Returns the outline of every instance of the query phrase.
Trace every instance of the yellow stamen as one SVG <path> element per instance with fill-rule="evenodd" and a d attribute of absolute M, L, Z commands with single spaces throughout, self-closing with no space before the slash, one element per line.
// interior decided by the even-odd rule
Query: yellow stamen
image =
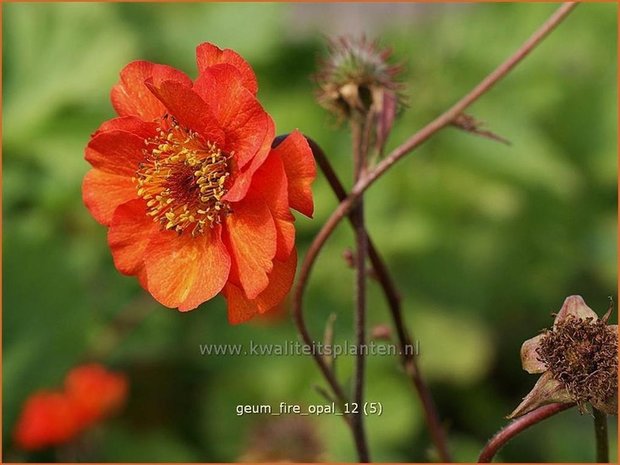
<path fill-rule="evenodd" d="M 164 117 L 161 128 L 158 128 L 158 135 L 145 141 L 146 146 L 144 150 L 145 160 L 138 168 L 135 179 L 138 196 L 147 201 L 147 215 L 153 217 L 153 221 L 160 223 L 163 229 L 174 230 L 181 234 L 189 229 L 194 237 L 204 233 L 206 229 L 221 223 L 223 218 L 232 212 L 228 203 L 222 200 L 227 191 L 230 174 L 230 156 L 222 152 L 215 144 L 203 141 L 198 134 L 180 126 L 172 117 Z"/>

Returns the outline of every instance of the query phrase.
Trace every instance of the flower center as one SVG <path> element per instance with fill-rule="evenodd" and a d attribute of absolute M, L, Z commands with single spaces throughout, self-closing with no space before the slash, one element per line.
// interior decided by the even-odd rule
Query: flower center
<path fill-rule="evenodd" d="M 582 408 L 584 403 L 593 400 L 605 402 L 617 393 L 617 336 L 602 320 L 594 321 L 590 318 L 584 320 L 570 315 L 567 319 L 556 324 L 555 328 L 547 332 L 537 351 L 539 360 L 545 364 L 555 379 L 561 382 Z"/>
<path fill-rule="evenodd" d="M 222 152 L 215 144 L 203 141 L 199 135 L 188 129 L 179 126 L 175 119 L 165 115 L 156 137 L 145 140 L 144 161 L 139 166 L 134 179 L 137 185 L 138 196 L 147 201 L 147 213 L 166 230 L 173 230 L 181 234 L 189 230 L 194 237 L 203 233 L 206 229 L 221 223 L 222 219 L 231 212 L 229 204 L 221 198 L 227 193 L 227 181 L 230 175 L 230 156 Z"/>

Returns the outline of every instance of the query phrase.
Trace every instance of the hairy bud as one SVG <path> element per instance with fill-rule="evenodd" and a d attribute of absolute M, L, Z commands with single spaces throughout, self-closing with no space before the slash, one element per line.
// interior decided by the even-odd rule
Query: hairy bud
<path fill-rule="evenodd" d="M 404 103 L 401 85 L 395 80 L 402 67 L 388 63 L 392 51 L 386 49 L 380 49 L 377 43 L 369 41 L 365 38 L 342 37 L 329 42 L 329 54 L 321 64 L 320 69 L 315 78 L 318 85 L 318 102 L 337 117 L 339 121 L 372 117 L 375 128 L 375 141 L 378 148 L 382 147 L 390 131 L 397 113 Z"/>

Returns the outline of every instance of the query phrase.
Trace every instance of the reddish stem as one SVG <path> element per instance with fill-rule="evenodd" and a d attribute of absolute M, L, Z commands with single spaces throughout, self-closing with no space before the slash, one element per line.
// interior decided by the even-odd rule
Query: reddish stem
<path fill-rule="evenodd" d="M 354 186 L 350 195 L 342 201 L 323 226 L 308 249 L 306 256 L 301 266 L 293 298 L 293 315 L 299 331 L 304 342 L 309 345 L 313 344 L 303 317 L 303 295 L 309 279 L 310 273 L 318 255 L 327 240 L 341 220 L 350 214 L 352 209 L 365 191 L 396 162 L 427 140 L 434 134 L 448 125 L 469 106 L 493 87 L 493 85 L 506 75 L 532 51 L 570 12 L 578 4 L 570 2 L 559 7 L 543 25 L 510 57 L 453 106 L 415 134 L 392 152 L 371 172 L 357 181 Z M 320 355 L 316 355 L 315 360 L 339 400 L 344 401 L 345 397 L 340 386 L 331 370 Z"/>
<path fill-rule="evenodd" d="M 354 329 L 356 344 L 358 348 L 355 359 L 355 369 L 353 385 L 353 400 L 355 407 L 352 416 L 352 430 L 360 463 L 368 463 L 370 459 L 364 425 L 364 416 L 363 411 L 364 399 L 366 355 L 362 349 L 366 344 L 366 278 L 367 240 L 364 222 L 364 203 L 361 197 L 352 213 L 354 223 L 356 246 L 356 258 L 355 262 L 356 274 L 356 284 Z M 366 136 L 368 132 L 368 124 L 364 124 L 360 121 L 354 121 L 352 125 L 352 132 L 354 171 L 354 181 L 359 182 L 364 176 L 366 172 Z"/>
<path fill-rule="evenodd" d="M 420 372 L 415 354 L 411 349 L 413 339 L 407 331 L 403 318 L 402 312 L 401 299 L 393 280 L 385 263 L 376 248 L 367 231 L 365 231 L 368 245 L 368 254 L 376 277 L 383 290 L 397 334 L 403 365 L 417 392 L 422 405 L 426 422 L 437 451 L 442 462 L 450 462 L 451 458 L 447 445 L 446 436 L 432 396 Z M 336 196 L 340 201 L 346 198 L 347 194 L 342 184 L 324 152 L 316 142 L 307 138 L 316 160 Z M 349 219 L 354 227 L 356 221 L 354 215 L 349 215 Z"/>
<path fill-rule="evenodd" d="M 498 451 L 509 441 L 517 435 L 529 427 L 542 421 L 560 412 L 568 409 L 576 405 L 572 403 L 555 403 L 543 406 L 520 417 L 510 423 L 491 438 L 482 451 L 478 459 L 478 463 L 487 463 L 491 462 Z"/>
<path fill-rule="evenodd" d="M 354 185 L 350 195 L 342 201 L 323 226 L 309 248 L 299 273 L 294 295 L 294 311 L 296 315 L 303 311 L 303 304 L 302 299 L 312 267 L 320 251 L 329 237 L 343 218 L 348 215 L 361 195 L 381 176 L 394 164 L 437 132 L 448 125 L 456 117 L 485 93 L 528 55 L 570 12 L 578 4 L 574 3 L 565 3 L 555 11 L 548 20 L 508 59 L 492 72 L 471 91 L 448 110 L 419 131 L 391 153 L 370 173 Z"/>

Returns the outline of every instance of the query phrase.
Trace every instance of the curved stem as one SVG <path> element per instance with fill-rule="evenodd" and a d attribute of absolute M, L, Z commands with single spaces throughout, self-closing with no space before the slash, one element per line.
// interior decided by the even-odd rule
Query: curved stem
<path fill-rule="evenodd" d="M 295 290 L 294 305 L 294 313 L 297 315 L 303 311 L 302 297 L 313 265 L 322 247 L 342 219 L 347 216 L 362 194 L 395 163 L 407 154 L 427 140 L 438 131 L 450 124 L 452 120 L 493 87 L 493 85 L 507 74 L 533 50 L 575 7 L 577 3 L 570 2 L 564 4 L 510 57 L 484 79 L 471 91 L 444 113 L 428 124 L 390 154 L 370 173 L 354 185 L 350 195 L 339 204 L 317 235 L 308 250 L 304 261 L 302 265 Z"/>
<path fill-rule="evenodd" d="M 394 150 L 364 179 L 355 185 L 346 203 L 353 204 L 360 195 L 397 161 L 427 140 L 438 131 L 448 125 L 467 108 L 487 92 L 500 80 L 504 77 L 532 51 L 578 4 L 575 2 L 567 2 L 561 5 L 540 28 L 511 56 L 501 64 L 466 95 L 444 113 L 431 122 Z"/>
<path fill-rule="evenodd" d="M 342 387 L 336 378 L 335 374 L 319 352 L 312 350 L 310 353 L 319 367 L 320 371 L 330 387 L 338 403 L 341 410 L 344 403 L 347 403 L 347 398 Z M 314 347 L 315 343 L 311 336 L 307 327 L 302 313 L 293 312 L 293 318 L 302 339 L 305 344 L 310 347 Z M 351 425 L 349 416 L 345 414 L 343 417 L 349 425 Z"/>
<path fill-rule="evenodd" d="M 323 356 L 317 351 L 311 349 L 310 353 L 318 366 L 322 374 L 329 386 L 341 410 L 343 410 L 343 404 L 347 402 L 348 398 L 344 392 L 344 390 L 338 381 L 334 372 Z M 303 317 L 303 313 L 294 311 L 293 318 L 302 340 L 309 348 L 314 348 L 315 342 L 310 333 Z M 289 134 L 284 134 L 275 138 L 272 144 L 273 148 L 277 147 Z M 312 140 L 308 139 L 309 144 L 313 151 L 321 150 L 319 146 Z M 349 426 L 351 426 L 351 420 L 349 414 L 344 414 L 343 417 Z M 343 189 L 343 194 L 346 195 Z"/>
<path fill-rule="evenodd" d="M 402 313 L 401 298 L 387 267 L 367 231 L 366 232 L 369 259 L 378 282 L 381 286 L 386 299 L 392 320 L 395 327 L 400 349 L 402 363 L 418 394 L 422 405 L 426 422 L 433 442 L 438 452 L 439 457 L 442 462 L 450 462 L 451 458 L 447 445 L 446 436 L 433 399 L 417 365 L 417 360 L 413 349 L 412 338 L 406 328 Z M 344 187 L 322 149 L 314 140 L 307 138 L 309 144 L 313 152 L 314 157 L 336 196 L 341 201 L 346 198 L 347 194 Z M 355 226 L 355 219 L 354 215 L 349 215 L 350 222 Z"/>
<path fill-rule="evenodd" d="M 323 226 L 310 246 L 300 269 L 293 297 L 293 317 L 303 340 L 307 345 L 312 346 L 313 341 L 305 324 L 303 316 L 303 297 L 313 265 L 320 251 L 327 240 L 341 220 L 348 215 L 362 194 L 397 161 L 427 140 L 438 131 L 450 124 L 452 120 L 485 93 L 529 54 L 570 12 L 578 4 L 570 2 L 562 5 L 516 52 L 452 107 L 419 131 L 392 152 L 371 172 L 359 180 L 354 186 L 350 195 L 342 201 Z M 324 376 L 340 402 L 344 402 L 346 398 L 335 376 L 320 354 L 312 354 L 315 360 Z"/>
<path fill-rule="evenodd" d="M 505 444 L 527 428 L 544 420 L 560 412 L 568 409 L 574 406 L 574 403 L 555 403 L 543 406 L 520 417 L 510 423 L 491 438 L 482 451 L 478 459 L 478 463 L 487 463 L 491 462 L 496 454 Z"/>
<path fill-rule="evenodd" d="M 609 463 L 609 450 L 607 424 L 607 415 L 603 412 L 593 407 L 594 422 L 596 445 L 596 463 Z"/>

